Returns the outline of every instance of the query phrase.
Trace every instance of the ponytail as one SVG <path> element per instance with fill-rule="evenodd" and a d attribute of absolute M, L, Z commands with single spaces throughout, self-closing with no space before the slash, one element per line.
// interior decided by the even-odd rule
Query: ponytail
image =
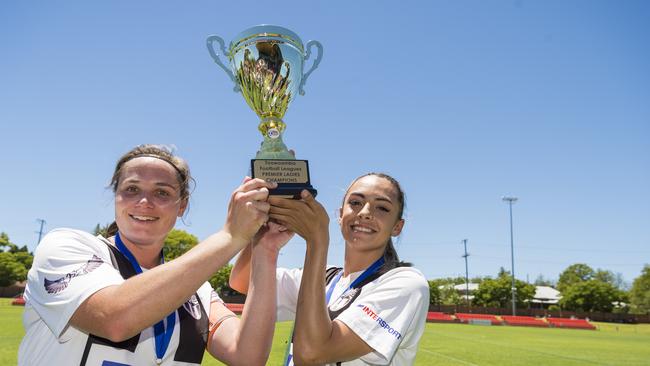
<path fill-rule="evenodd" d="M 384 254 L 385 263 L 388 268 L 403 267 L 411 267 L 412 263 L 408 262 L 400 261 L 398 255 L 391 238 L 390 238 L 386 246 Z"/>
<path fill-rule="evenodd" d="M 113 221 L 109 226 L 107 229 L 106 234 L 107 239 L 108 237 L 115 236 L 119 229 L 115 221 Z"/>

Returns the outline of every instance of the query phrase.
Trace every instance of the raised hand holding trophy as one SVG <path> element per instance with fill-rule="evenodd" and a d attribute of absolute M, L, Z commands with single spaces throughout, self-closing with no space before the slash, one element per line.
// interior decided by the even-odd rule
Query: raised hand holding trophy
<path fill-rule="evenodd" d="M 251 176 L 278 183 L 278 187 L 269 194 L 295 198 L 299 197 L 302 190 L 307 189 L 315 196 L 317 192 L 311 185 L 307 160 L 296 160 L 282 140 L 282 134 L 286 127 L 282 119 L 291 101 L 296 94 L 304 95 L 304 86 L 309 76 L 318 66 L 322 58 L 323 46 L 317 41 L 310 41 L 304 46 L 298 35 L 283 27 L 267 25 L 262 25 L 243 30 L 231 43 L 226 51 L 224 39 L 213 34 L 207 38 L 207 48 L 215 63 L 221 67 L 235 84 L 234 91 L 241 92 L 247 103 L 261 119 L 258 128 L 264 137 L 261 148 L 257 153 L 256 158 L 251 160 Z M 303 74 L 304 62 L 309 59 L 312 45 L 317 48 L 318 53 L 309 71 Z M 214 47 L 214 42 L 219 43 L 221 54 L 229 58 L 230 68 L 224 65 Z"/>

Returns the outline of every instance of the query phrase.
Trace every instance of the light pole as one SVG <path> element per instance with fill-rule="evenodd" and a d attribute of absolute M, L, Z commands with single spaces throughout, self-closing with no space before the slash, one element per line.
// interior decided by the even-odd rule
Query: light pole
<path fill-rule="evenodd" d="M 42 237 L 43 231 L 44 226 L 46 222 L 44 219 L 39 219 L 35 220 L 40 223 L 40 227 L 39 231 L 34 232 L 39 234 L 37 243 L 36 244 L 37 247 L 40 242 Z"/>
<path fill-rule="evenodd" d="M 467 248 L 466 243 L 467 245 L 467 239 L 463 239 L 464 249 L 464 255 L 461 257 L 464 257 L 465 261 L 466 273 L 466 300 L 468 309 L 470 308 L 469 289 L 468 267 L 468 258 L 469 254 L 467 252 Z"/>
<path fill-rule="evenodd" d="M 514 248 L 513 231 L 512 208 L 512 204 L 518 200 L 518 198 L 510 196 L 506 196 L 502 197 L 502 201 L 508 202 L 509 206 L 510 222 L 510 227 L 511 249 L 511 270 L 512 280 L 511 284 L 512 298 L 512 315 L 515 316 L 516 314 L 516 292 L 515 281 L 514 258 Z"/>

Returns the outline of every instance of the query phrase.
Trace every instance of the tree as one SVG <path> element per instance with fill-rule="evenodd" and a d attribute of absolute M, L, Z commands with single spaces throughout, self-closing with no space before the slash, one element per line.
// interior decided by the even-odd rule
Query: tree
<path fill-rule="evenodd" d="M 608 283 L 612 285 L 616 288 L 620 290 L 624 290 L 629 289 L 625 282 L 621 273 L 615 273 L 608 270 L 598 269 L 594 274 L 593 278 L 602 282 Z"/>
<path fill-rule="evenodd" d="M 180 256 L 198 244 L 199 241 L 197 237 L 183 230 L 172 229 L 165 240 L 164 253 L 166 261 L 170 261 Z M 228 264 L 217 271 L 208 281 L 216 292 L 223 296 L 238 294 L 228 285 L 232 265 Z"/>
<path fill-rule="evenodd" d="M 183 230 L 176 229 L 172 229 L 168 235 L 165 240 L 164 251 L 165 260 L 168 261 L 172 260 L 180 256 L 196 245 L 199 241 L 197 237 Z"/>
<path fill-rule="evenodd" d="M 21 247 L 16 246 L 12 247 L 9 251 L 11 253 L 29 253 L 28 249 L 26 245 L 25 245 Z"/>
<path fill-rule="evenodd" d="M 209 280 L 210 284 L 217 293 L 222 296 L 227 296 L 239 294 L 229 286 L 229 279 L 231 271 L 233 266 L 230 263 L 217 271 Z"/>
<path fill-rule="evenodd" d="M 28 270 L 25 266 L 21 261 L 17 259 L 15 254 L 7 252 L 0 252 L 0 287 L 9 286 L 13 284 L 17 281 L 24 281 L 26 278 Z"/>
<path fill-rule="evenodd" d="M 497 274 L 497 278 L 503 277 L 504 276 L 508 276 L 510 275 L 510 271 L 507 271 L 504 267 L 500 267 L 500 268 Z"/>
<path fill-rule="evenodd" d="M 562 296 L 559 303 L 561 307 L 568 310 L 590 312 L 598 311 L 603 312 L 611 312 L 614 307 L 614 301 L 621 301 L 621 292 L 612 285 L 612 284 L 595 279 L 591 279 L 583 282 L 576 283 L 570 286 L 563 291 Z"/>
<path fill-rule="evenodd" d="M 560 292 L 564 293 L 570 286 L 574 284 L 591 280 L 595 276 L 596 272 L 592 268 L 585 264 L 578 263 L 570 266 L 561 273 L 558 280 L 557 287 Z"/>
<path fill-rule="evenodd" d="M 467 305 L 467 300 L 462 296 L 459 293 L 455 288 L 453 283 L 449 283 L 443 286 L 441 290 L 441 297 L 443 305 Z"/>
<path fill-rule="evenodd" d="M 4 232 L 0 232 L 0 250 L 4 251 L 4 248 L 8 246 L 9 242 L 9 238 L 7 234 Z"/>
<path fill-rule="evenodd" d="M 637 314 L 650 314 L 650 264 L 646 264 L 643 269 L 641 275 L 634 280 L 630 293 L 631 307 L 630 312 Z"/>
<path fill-rule="evenodd" d="M 4 251 L 6 248 L 6 251 L 10 252 L 14 253 L 13 252 L 17 251 L 18 247 L 16 244 L 12 243 L 11 242 L 8 235 L 4 232 L 0 232 L 0 251 Z"/>
<path fill-rule="evenodd" d="M 96 235 L 100 235 L 105 238 L 108 238 L 108 228 L 109 228 L 111 224 L 110 223 L 103 226 L 98 223 L 95 227 L 93 231 L 93 235 L 98 236 Z"/>
<path fill-rule="evenodd" d="M 10 241 L 9 236 L 3 232 L 0 235 L 0 287 L 9 286 L 18 281 L 24 281 L 26 278 L 28 270 L 30 269 L 33 261 L 33 255 L 29 253 L 26 246 L 19 247 Z"/>
<path fill-rule="evenodd" d="M 465 305 L 466 301 L 458 292 L 454 287 L 456 285 L 465 283 L 465 278 L 459 277 L 453 278 L 449 277 L 447 278 L 435 279 L 429 281 L 430 295 L 430 303 L 436 305 Z"/>
<path fill-rule="evenodd" d="M 502 268 L 499 273 L 497 279 L 484 279 L 475 293 L 473 303 L 480 306 L 505 308 L 509 307 L 512 301 L 512 276 Z M 535 286 L 519 280 L 515 280 L 516 296 L 516 307 L 526 307 L 530 301 L 534 298 L 535 290 Z"/>
<path fill-rule="evenodd" d="M 24 266 L 26 271 L 28 271 L 31 267 L 34 259 L 33 255 L 25 250 L 21 250 L 15 253 L 12 253 L 15 261 L 23 265 Z"/>
<path fill-rule="evenodd" d="M 594 273 L 593 279 L 606 283 L 612 284 L 613 286 L 617 287 L 616 282 L 617 282 L 616 275 L 611 271 L 599 269 Z"/>
<path fill-rule="evenodd" d="M 547 286 L 551 287 L 554 286 L 553 281 L 550 279 L 545 278 L 542 274 L 539 274 L 537 278 L 535 279 L 534 284 L 536 286 Z"/>
<path fill-rule="evenodd" d="M 430 298 L 430 304 L 437 305 L 441 305 L 442 301 L 441 292 L 437 281 L 433 280 L 429 280 L 428 282 L 429 286 Z"/>

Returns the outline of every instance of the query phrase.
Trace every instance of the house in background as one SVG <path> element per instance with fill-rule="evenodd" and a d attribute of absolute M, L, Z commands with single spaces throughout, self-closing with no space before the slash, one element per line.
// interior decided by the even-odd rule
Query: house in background
<path fill-rule="evenodd" d="M 479 284 L 475 283 L 471 283 L 467 284 L 463 283 L 464 284 L 459 284 L 454 286 L 454 288 L 459 294 L 462 299 L 465 300 L 469 299 L 470 303 L 474 298 L 474 295 L 471 295 L 479 288 Z"/>
<path fill-rule="evenodd" d="M 557 305 L 561 297 L 562 297 L 559 291 L 549 286 L 535 286 L 536 291 L 534 297 L 531 301 L 530 308 L 541 309 L 548 309 L 549 306 L 553 305 Z M 454 286 L 454 288 L 463 299 L 472 301 L 474 297 L 473 293 L 479 288 L 479 284 L 475 283 L 471 283 L 467 284 L 463 283 Z"/>
<path fill-rule="evenodd" d="M 531 301 L 531 308 L 546 309 L 552 305 L 557 305 L 561 297 L 562 297 L 559 291 L 551 287 L 547 286 L 536 286 L 536 291 L 534 297 Z"/>

